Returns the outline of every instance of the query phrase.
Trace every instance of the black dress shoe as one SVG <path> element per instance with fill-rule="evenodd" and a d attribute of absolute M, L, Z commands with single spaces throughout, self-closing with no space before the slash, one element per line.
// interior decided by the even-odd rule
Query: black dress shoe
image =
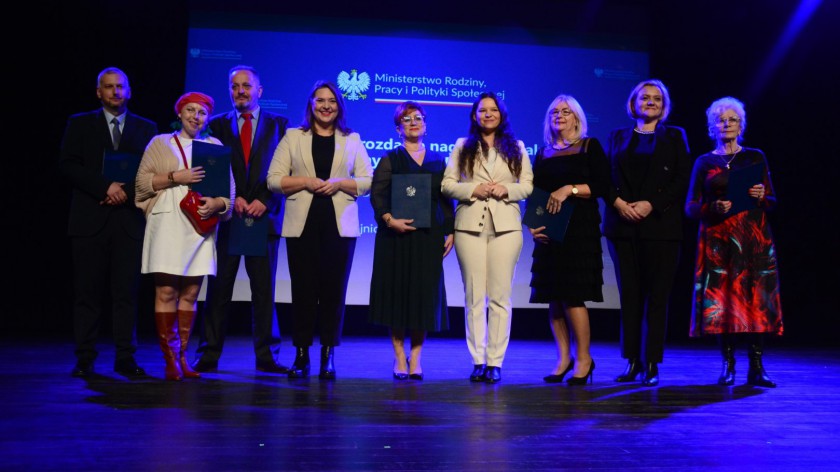
<path fill-rule="evenodd" d="M 489 366 L 485 369 L 484 380 L 487 383 L 495 384 L 501 381 L 501 367 Z"/>
<path fill-rule="evenodd" d="M 319 374 L 319 379 L 324 380 L 336 380 L 336 372 L 334 364 L 334 346 L 321 346 L 321 356 Z"/>
<path fill-rule="evenodd" d="M 623 373 L 616 377 L 615 380 L 617 382 L 631 382 L 636 380 L 636 378 L 643 374 L 644 370 L 642 362 L 638 359 L 630 359 Z"/>
<path fill-rule="evenodd" d="M 288 377 L 292 379 L 309 377 L 310 371 L 309 347 L 296 347 L 296 355 L 292 365 L 288 372 Z"/>
<path fill-rule="evenodd" d="M 94 374 L 94 366 L 93 361 L 78 361 L 74 367 L 71 372 L 71 377 L 80 377 L 78 378 L 88 377 Z"/>
<path fill-rule="evenodd" d="M 550 374 L 542 379 L 547 383 L 561 383 L 566 375 L 573 370 L 575 362 L 575 358 L 570 358 L 570 362 L 565 370 L 559 374 Z"/>
<path fill-rule="evenodd" d="M 115 372 L 130 379 L 134 379 L 144 377 L 147 375 L 144 369 L 138 366 L 136 362 L 133 358 L 122 360 L 116 362 L 114 368 Z"/>
<path fill-rule="evenodd" d="M 644 386 L 655 386 L 659 384 L 659 380 L 658 363 L 648 363 L 646 369 L 644 373 L 644 377 L 641 383 L 643 387 Z"/>
<path fill-rule="evenodd" d="M 484 376 L 486 365 L 484 364 L 474 364 L 474 369 L 468 379 L 472 382 L 484 382 Z"/>
<path fill-rule="evenodd" d="M 283 374 L 289 374 L 289 368 L 272 360 L 270 361 L 258 361 L 256 364 L 256 369 L 261 372 Z"/>
<path fill-rule="evenodd" d="M 205 360 L 204 358 L 199 358 L 191 364 L 192 369 L 198 372 L 203 373 L 210 373 L 218 371 L 218 362 L 214 361 Z"/>

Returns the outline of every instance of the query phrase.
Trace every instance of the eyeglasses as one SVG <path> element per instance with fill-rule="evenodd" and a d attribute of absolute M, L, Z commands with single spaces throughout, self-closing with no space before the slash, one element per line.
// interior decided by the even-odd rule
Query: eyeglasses
<path fill-rule="evenodd" d="M 730 124 L 736 125 L 740 124 L 742 120 L 740 118 L 736 117 L 728 117 L 724 118 L 718 118 L 716 121 L 716 125 L 721 126 L 727 126 L 725 125 L 732 123 Z"/>
<path fill-rule="evenodd" d="M 419 115 L 410 116 L 406 115 L 401 118 L 401 122 L 405 124 L 410 124 L 413 122 L 420 124 L 424 122 L 424 117 L 425 116 Z"/>
<path fill-rule="evenodd" d="M 569 108 L 565 108 L 561 110 L 552 110 L 550 114 L 553 117 L 560 115 L 564 117 L 567 117 L 573 114 L 571 110 Z"/>

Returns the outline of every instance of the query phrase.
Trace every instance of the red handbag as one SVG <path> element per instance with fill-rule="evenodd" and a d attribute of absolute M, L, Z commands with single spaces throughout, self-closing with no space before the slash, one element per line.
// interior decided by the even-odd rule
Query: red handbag
<path fill-rule="evenodd" d="M 201 200 L 202 196 L 199 192 L 192 190 L 188 190 L 187 194 L 183 198 L 180 203 L 180 207 L 192 224 L 197 233 L 202 235 L 206 235 L 214 230 L 220 220 L 216 214 L 204 220 L 198 212 L 199 208 L 202 204 Z"/>
<path fill-rule="evenodd" d="M 180 203 L 180 207 L 198 234 L 203 236 L 208 234 L 214 230 L 219 222 L 219 217 L 215 214 L 205 219 L 199 214 L 199 208 L 202 204 L 202 195 L 198 192 L 190 188 Z M 176 134 L 175 139 L 181 153 L 185 168 L 189 168 L 184 151 Z"/>

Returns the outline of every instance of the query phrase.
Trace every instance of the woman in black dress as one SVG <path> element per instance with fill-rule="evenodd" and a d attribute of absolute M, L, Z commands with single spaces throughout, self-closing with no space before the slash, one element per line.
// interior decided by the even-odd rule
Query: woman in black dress
<path fill-rule="evenodd" d="M 746 126 L 746 114 L 743 103 L 733 97 L 724 97 L 712 103 L 707 112 L 710 135 L 717 143 L 714 150 L 699 157 L 695 162 L 685 210 L 688 216 L 700 220 L 695 277 L 694 303 L 690 336 L 718 335 L 724 364 L 717 383 L 726 386 L 733 385 L 735 378 L 735 342 L 741 340 L 749 346 L 748 384 L 771 388 L 776 386 L 764 370 L 762 359 L 764 335 L 782 335 L 783 327 L 777 264 L 773 239 L 765 211 L 774 209 L 776 200 L 765 155 L 759 150 L 741 146 L 740 142 Z M 757 168 L 756 178 L 744 192 L 749 199 L 747 207 L 734 208 L 729 189 L 731 172 L 749 168 Z"/>
<path fill-rule="evenodd" d="M 555 368 L 544 380 L 550 383 L 560 383 L 569 372 L 574 371 L 573 376 L 566 381 L 571 385 L 580 385 L 591 381 L 595 364 L 590 355 L 590 334 L 589 315 L 584 301 L 602 302 L 603 268 L 600 226 L 601 218 L 596 198 L 605 195 L 609 182 L 609 165 L 602 147 L 596 138 L 587 138 L 587 123 L 585 114 L 576 99 L 568 95 L 558 95 L 547 110 L 544 122 L 545 145 L 536 155 L 534 167 L 534 186 L 550 193 L 546 210 L 550 213 L 558 213 L 563 204 L 575 204 L 563 241 L 553 241 L 543 232 L 545 227 L 529 229 L 536 243 L 533 252 L 533 258 L 530 303 L 549 303 L 549 321 L 557 345 L 558 359 Z M 569 325 L 575 337 L 576 357 L 571 357 Z"/>
<path fill-rule="evenodd" d="M 394 117 L 395 128 L 404 142 L 401 146 L 387 153 L 380 161 L 374 172 L 370 198 L 379 226 L 376 236 L 370 295 L 369 322 L 389 327 L 395 356 L 393 375 L 396 380 L 423 380 L 421 354 L 427 331 L 448 330 L 447 306 L 442 261 L 453 248 L 454 207 L 452 200 L 441 195 L 441 183 L 446 164 L 444 156 L 426 148 L 423 142 L 427 129 L 425 111 L 419 103 L 409 101 L 398 105 Z M 431 227 L 421 228 L 412 226 L 414 220 L 401 218 L 391 213 L 391 193 L 403 190 L 392 187 L 392 174 L 429 174 L 431 178 L 431 197 L 427 204 L 431 216 Z M 407 330 L 410 337 L 410 357 L 406 357 L 405 344 Z"/>
<path fill-rule="evenodd" d="M 670 110 L 670 98 L 665 86 L 660 80 L 652 79 L 638 83 L 629 96 L 626 109 L 635 126 L 613 130 L 610 135 L 607 150 L 611 166 L 611 185 L 607 196 L 604 227 L 619 286 L 621 306 L 621 354 L 628 362 L 625 371 L 615 379 L 619 382 L 630 382 L 641 376 L 643 386 L 654 386 L 659 384 L 658 364 L 663 361 L 668 302 L 678 264 L 682 237 L 682 210 L 692 166 L 685 132 L 682 128 L 664 125 Z"/>

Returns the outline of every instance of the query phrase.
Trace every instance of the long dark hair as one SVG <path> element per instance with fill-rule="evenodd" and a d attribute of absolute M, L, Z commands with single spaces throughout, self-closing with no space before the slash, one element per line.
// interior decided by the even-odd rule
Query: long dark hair
<path fill-rule="evenodd" d="M 520 148 L 511 128 L 507 109 L 503 101 L 493 92 L 488 92 L 483 93 L 476 99 L 471 108 L 469 133 L 462 149 L 459 160 L 459 173 L 463 175 L 472 176 L 476 158 L 479 152 L 486 155 L 489 150 L 489 146 L 482 138 L 482 130 L 476 118 L 477 111 L 482 100 L 486 98 L 492 99 L 500 110 L 500 122 L 495 131 L 494 147 L 505 161 L 512 174 L 518 178 L 521 172 L 522 165 Z"/>
<path fill-rule="evenodd" d="M 312 127 L 315 120 L 315 116 L 313 106 L 313 102 L 316 92 L 322 88 L 327 88 L 332 92 L 336 99 L 337 111 L 337 115 L 334 121 L 334 127 L 344 135 L 348 135 L 353 131 L 346 125 L 345 110 L 345 103 L 341 94 L 337 87 L 329 81 L 319 80 L 314 84 L 307 101 L 303 121 L 300 128 L 305 131 L 309 131 Z"/>

